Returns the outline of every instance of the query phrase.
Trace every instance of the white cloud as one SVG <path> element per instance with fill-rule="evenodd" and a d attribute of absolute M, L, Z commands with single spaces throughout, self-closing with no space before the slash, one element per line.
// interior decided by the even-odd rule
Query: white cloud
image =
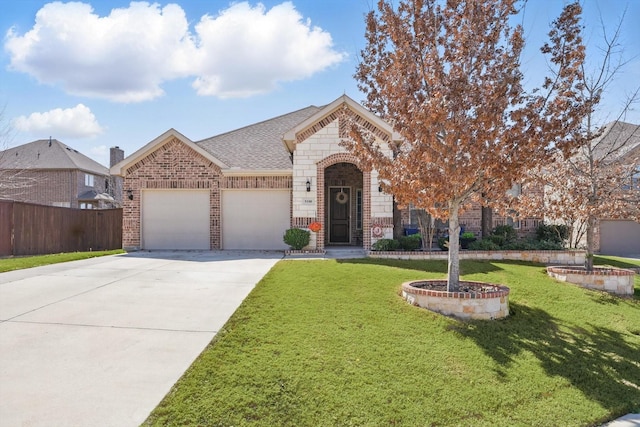
<path fill-rule="evenodd" d="M 235 4 L 223 11 L 216 17 L 204 16 L 195 28 L 198 36 L 198 58 L 199 76 L 192 85 L 200 95 L 215 95 L 221 97 L 243 97 L 266 92 L 273 90 L 279 81 L 292 81 L 309 77 L 315 73 L 342 61 L 346 55 L 332 50 L 332 39 L 330 34 L 317 27 L 312 27 L 309 21 L 304 21 L 291 2 L 280 4 L 267 11 L 261 3 L 252 8 L 247 2 Z"/>
<path fill-rule="evenodd" d="M 32 75 L 41 83 L 61 85 L 66 92 L 76 95 L 102 98 L 117 102 L 139 102 L 162 96 L 164 82 L 183 77 L 195 77 L 193 85 L 198 94 L 225 97 L 236 97 L 268 92 L 282 82 L 303 79 L 342 61 L 346 55 L 333 49 L 331 35 L 304 19 L 289 1 L 267 10 L 261 3 L 253 7 L 246 2 L 234 4 L 214 17 L 204 15 L 195 27 L 195 34 L 191 33 L 184 11 L 179 5 L 170 4 L 162 8 L 157 4 L 133 1 L 127 8 L 113 9 L 108 16 L 99 17 L 88 4 L 55 2 L 44 5 L 37 13 L 34 27 L 22 36 L 11 29 L 6 33 L 5 48 L 11 58 L 10 69 Z"/>
<path fill-rule="evenodd" d="M 157 4 L 135 3 L 124 9 L 113 9 L 108 17 L 97 16 L 87 3 L 48 3 L 37 12 L 35 26 L 21 37 L 12 29 L 7 33 L 5 47 L 11 56 L 10 69 L 31 74 L 41 83 L 59 84 L 68 92 L 75 95 L 104 98 L 118 102 L 135 102 L 151 99 L 163 94 L 160 84 L 164 81 L 180 76 L 185 69 L 185 64 L 176 62 L 184 50 L 188 50 L 194 45 L 188 38 L 188 25 L 183 11 L 178 5 L 169 5 L 161 9 Z"/>
<path fill-rule="evenodd" d="M 26 132 L 41 137 L 53 136 L 60 139 L 65 138 L 87 138 L 94 137 L 102 133 L 104 130 L 97 121 L 95 116 L 88 107 L 79 103 L 76 107 L 64 109 L 58 108 L 45 112 L 35 112 L 28 116 L 21 116 L 13 120 L 12 124 L 16 130 Z"/>

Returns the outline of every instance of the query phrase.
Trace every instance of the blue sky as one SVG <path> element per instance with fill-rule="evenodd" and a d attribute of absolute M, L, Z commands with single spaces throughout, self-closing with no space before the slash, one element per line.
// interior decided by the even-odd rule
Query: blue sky
<path fill-rule="evenodd" d="M 12 126 L 11 138 L 0 149 L 51 136 L 106 165 L 109 147 L 120 146 L 127 156 L 172 127 L 196 141 L 312 105 L 325 105 L 345 93 L 357 101 L 363 98 L 353 77 L 359 52 L 364 46 L 364 17 L 376 0 L 311 0 L 234 2 L 215 0 L 181 0 L 174 2 L 136 3 L 120 0 L 96 0 L 72 3 L 37 0 L 0 0 L 0 29 L 3 35 L 0 57 L 0 107 L 4 107 L 3 120 Z M 589 62 L 598 61 L 598 49 L 602 44 L 601 16 L 607 29 L 612 32 L 626 7 L 626 16 L 620 40 L 623 58 L 630 61 L 605 96 L 602 108 L 602 122 L 615 119 L 625 96 L 640 84 L 640 0 L 583 0 Z M 559 14 L 564 0 L 529 0 L 523 20 L 528 45 L 521 62 L 528 83 L 538 85 L 547 67 L 538 52 L 553 19 Z M 640 104 L 626 116 L 626 121 L 640 123 Z"/>

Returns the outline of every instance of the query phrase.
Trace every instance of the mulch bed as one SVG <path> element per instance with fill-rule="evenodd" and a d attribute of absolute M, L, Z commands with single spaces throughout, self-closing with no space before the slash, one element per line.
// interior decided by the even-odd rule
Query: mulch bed
<path fill-rule="evenodd" d="M 477 283 L 472 283 L 461 281 L 460 280 L 458 292 L 477 293 L 488 293 L 495 292 L 500 290 L 497 286 L 489 285 L 485 285 Z M 415 282 L 411 284 L 412 287 L 429 290 L 447 292 L 447 281 L 426 281 L 424 282 Z"/>

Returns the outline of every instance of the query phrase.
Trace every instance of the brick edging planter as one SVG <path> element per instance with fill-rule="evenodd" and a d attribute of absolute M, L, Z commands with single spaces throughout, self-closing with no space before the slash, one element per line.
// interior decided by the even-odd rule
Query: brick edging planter
<path fill-rule="evenodd" d="M 526 261 L 547 264 L 574 265 L 584 265 L 586 256 L 586 252 L 581 250 L 543 251 L 517 251 L 513 250 L 491 251 L 482 251 L 460 250 L 459 255 L 460 259 L 483 260 L 495 261 L 500 260 Z M 368 257 L 373 258 L 432 260 L 446 260 L 448 257 L 448 251 L 368 251 Z"/>
<path fill-rule="evenodd" d="M 461 281 L 459 285 L 469 287 L 495 288 L 491 291 L 477 292 L 449 292 L 426 289 L 415 286 L 421 283 L 446 283 L 446 280 L 418 280 L 402 283 L 402 297 L 410 303 L 445 315 L 449 315 L 463 319 L 469 319 L 486 320 L 504 318 L 508 316 L 509 312 L 508 302 L 509 288 L 501 285 L 479 282 Z"/>
<path fill-rule="evenodd" d="M 634 280 L 635 272 L 631 270 L 608 267 L 594 267 L 593 271 L 589 272 L 583 267 L 548 266 L 547 271 L 548 275 L 560 281 L 572 283 L 586 288 L 604 291 L 620 295 L 634 295 Z"/>

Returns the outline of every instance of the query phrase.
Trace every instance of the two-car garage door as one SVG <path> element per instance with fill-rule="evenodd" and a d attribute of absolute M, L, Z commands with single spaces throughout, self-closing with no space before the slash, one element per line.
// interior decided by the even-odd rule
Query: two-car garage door
<path fill-rule="evenodd" d="M 171 189 L 173 190 L 142 190 L 141 218 L 142 248 L 150 250 L 183 250 L 192 249 L 207 250 L 211 249 L 210 226 L 211 222 L 210 190 Z M 286 190 L 222 190 L 221 195 L 221 223 L 222 249 L 268 250 L 285 249 L 282 237 L 290 222 L 290 192 Z"/>

